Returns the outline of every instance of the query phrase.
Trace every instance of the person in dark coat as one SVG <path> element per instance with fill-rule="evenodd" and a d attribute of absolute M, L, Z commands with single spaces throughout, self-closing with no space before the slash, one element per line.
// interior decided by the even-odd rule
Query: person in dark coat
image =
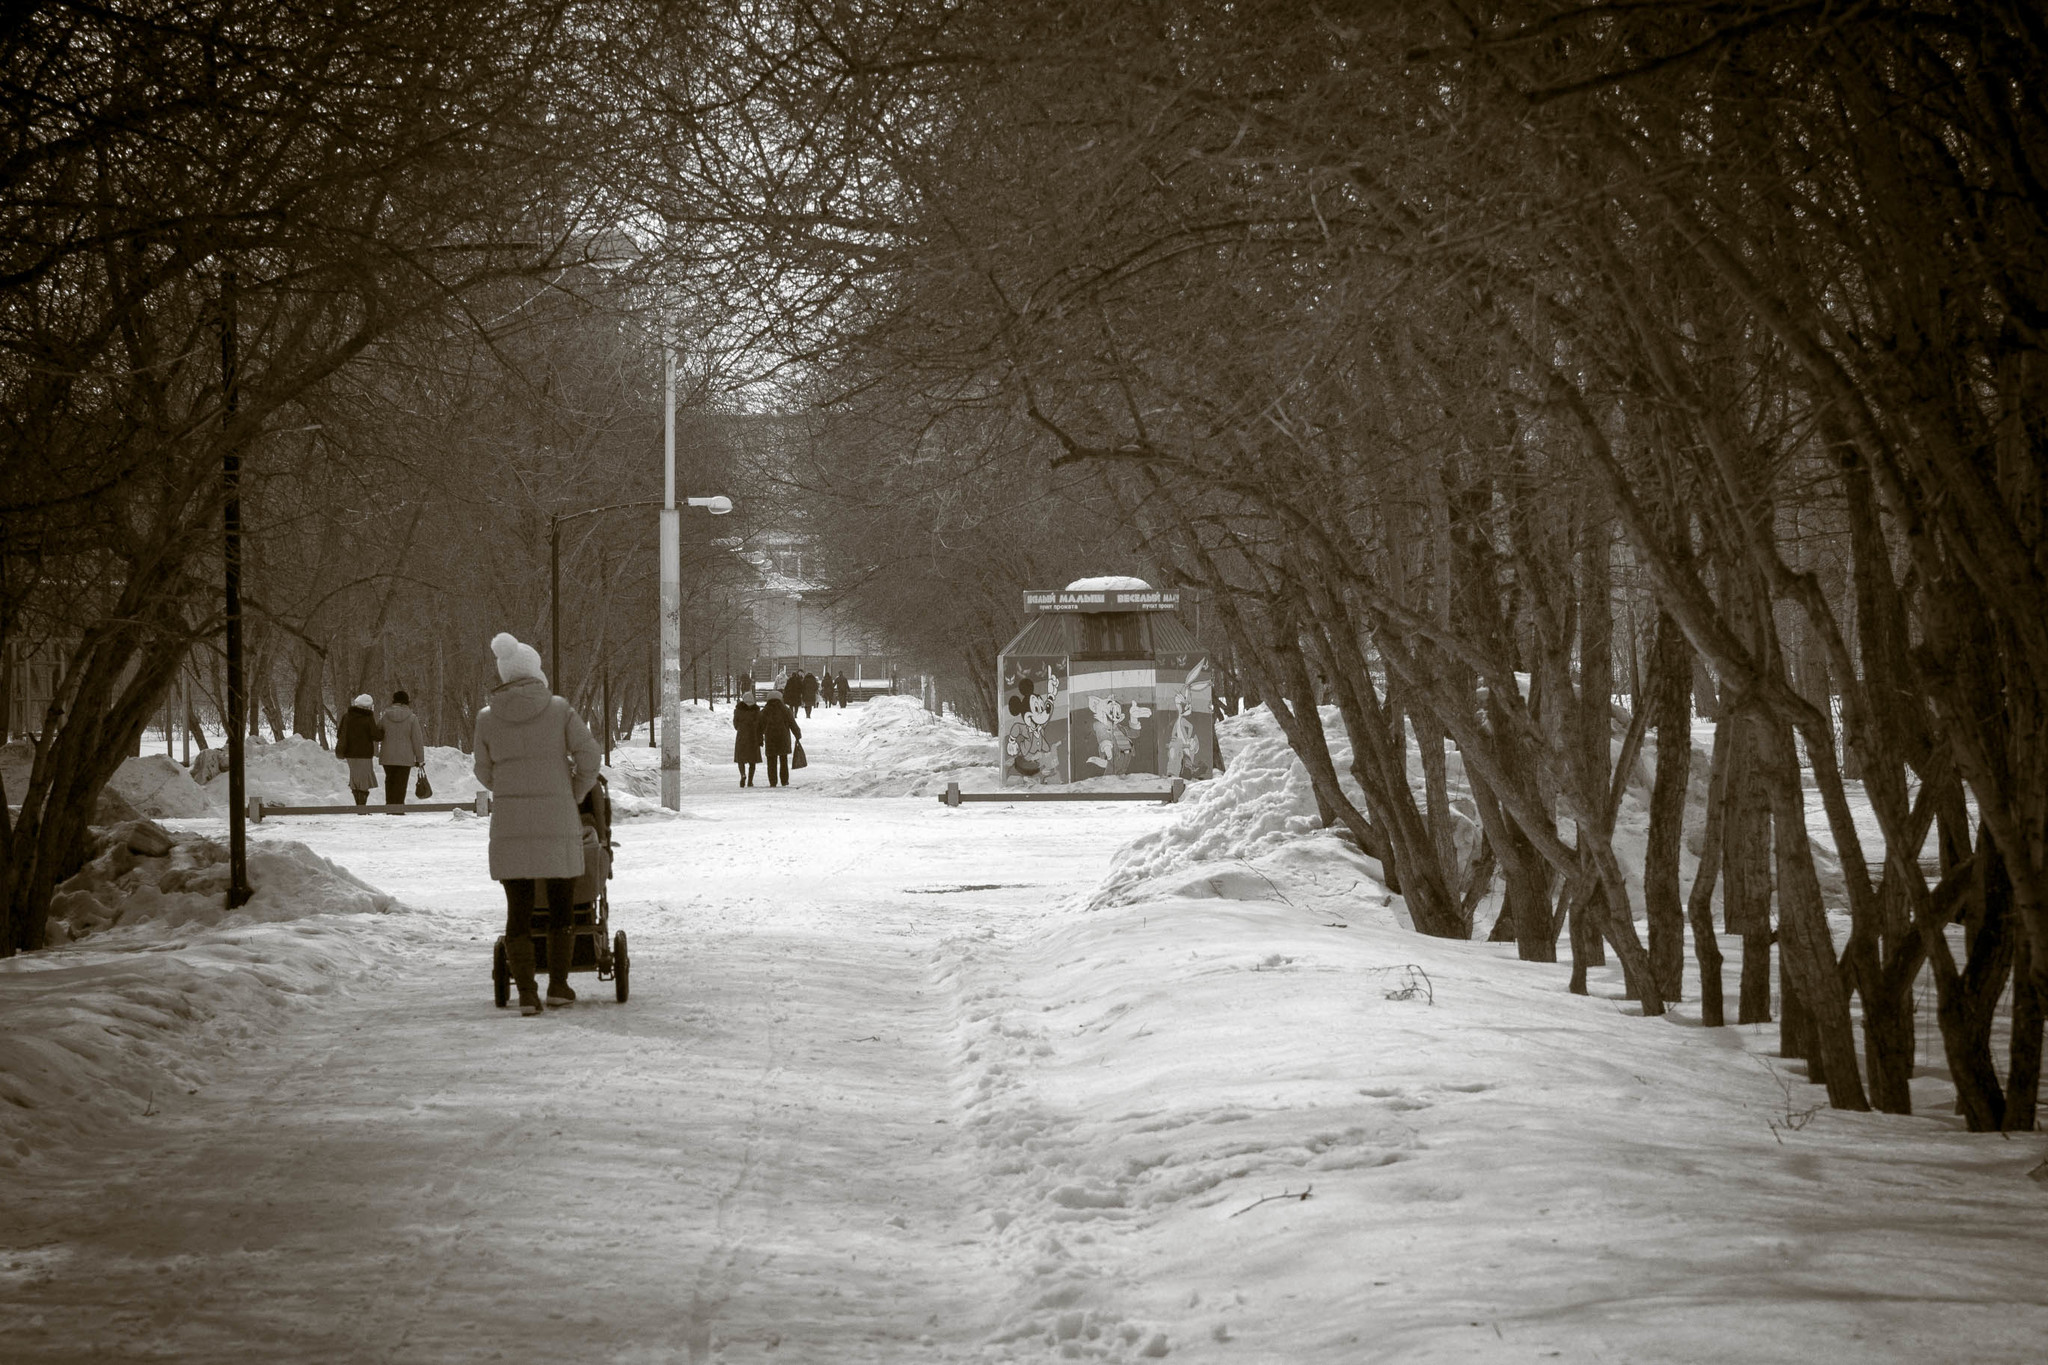
<path fill-rule="evenodd" d="M 761 710 L 748 695 L 744 694 L 734 707 L 733 725 L 735 730 L 734 760 L 739 770 L 739 786 L 745 787 L 753 786 L 756 767 L 760 760 L 762 744 L 761 723 Z"/>
<path fill-rule="evenodd" d="M 374 764 L 378 743 L 385 734 L 375 715 L 373 698 L 367 693 L 356 697 L 338 724 L 334 754 L 348 763 L 350 789 L 356 806 L 366 805 L 368 794 L 377 785 Z"/>
<path fill-rule="evenodd" d="M 837 676 L 835 684 L 836 699 L 839 707 L 843 709 L 848 705 L 850 698 L 850 688 L 848 680 L 842 669 Z"/>
<path fill-rule="evenodd" d="M 769 770 L 770 787 L 788 786 L 790 782 L 789 758 L 793 740 L 801 740 L 801 730 L 793 710 L 781 698 L 771 696 L 761 710 L 760 735 Z"/>
<path fill-rule="evenodd" d="M 816 675 L 806 671 L 802 676 L 802 700 L 805 718 L 809 718 L 819 699 L 819 683 Z"/>
<path fill-rule="evenodd" d="M 785 705 L 794 713 L 801 706 L 802 690 L 802 672 L 793 670 L 788 676 L 781 690 L 781 695 Z"/>

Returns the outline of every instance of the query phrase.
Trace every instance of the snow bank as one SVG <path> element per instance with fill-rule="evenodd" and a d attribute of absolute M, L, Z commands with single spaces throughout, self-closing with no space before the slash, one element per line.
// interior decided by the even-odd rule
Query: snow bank
<path fill-rule="evenodd" d="M 1189 785 L 1169 824 L 1126 845 L 1114 858 L 1111 870 L 1090 901 L 1096 907 L 1123 904 L 1144 893 L 1148 884 L 1184 871 L 1196 864 L 1250 862 L 1294 842 L 1324 833 L 1307 771 L 1288 747 L 1283 733 L 1269 711 L 1262 707 L 1225 720 L 1219 726 L 1219 743 L 1225 750 L 1228 768 L 1211 779 Z M 1348 746 L 1340 728 L 1329 736 L 1341 772 L 1349 763 Z"/>
<path fill-rule="evenodd" d="M 224 841 L 190 835 L 172 835 L 146 821 L 102 831 L 103 849 L 89 865 L 55 889 L 46 939 L 51 944 L 72 941 L 119 926 L 133 928 L 146 925 L 162 930 L 215 925 L 231 920 L 240 923 L 273 922 L 323 914 L 388 913 L 397 907 L 395 901 L 297 841 L 266 841 L 249 847 L 247 876 L 255 895 L 233 913 L 225 909 L 229 853 Z"/>
<path fill-rule="evenodd" d="M 171 1111 L 211 1075 L 211 1061 L 227 1049 L 266 1036 L 294 1003 L 329 993 L 391 952 L 367 926 L 392 923 L 399 903 L 298 842 L 278 840 L 252 844 L 248 857 L 254 899 L 232 913 L 225 909 L 226 849 L 218 840 L 173 835 L 142 821 L 107 831 L 105 852 L 59 889 L 52 906 L 50 949 L 0 962 L 0 1168 L 13 1167 L 109 1134 L 119 1125 Z"/>
<path fill-rule="evenodd" d="M 152 754 L 125 760 L 109 784 L 142 816 L 152 818 L 190 818 L 210 815 L 213 809 L 206 793 L 194 780 L 186 768 L 167 755 Z"/>
<path fill-rule="evenodd" d="M 243 755 L 247 796 L 277 805 L 334 804 L 350 802 L 346 763 L 314 740 L 293 736 L 277 743 L 248 742 Z M 223 753 L 221 770 L 207 774 L 202 783 L 215 809 L 226 809 L 230 779 L 224 769 L 224 751 L 207 751 Z M 195 759 L 195 776 L 202 771 Z"/>
<path fill-rule="evenodd" d="M 921 796 L 942 794 L 950 782 L 958 782 L 964 790 L 994 790 L 998 785 L 998 745 L 996 739 L 956 718 L 927 713 L 916 697 L 884 695 L 862 704 L 855 713 L 852 739 L 843 751 L 829 751 L 816 741 L 807 741 L 807 751 L 814 764 L 832 769 L 805 782 L 825 794 L 849 796 Z"/>
<path fill-rule="evenodd" d="M 954 1122 L 975 1146 L 991 1243 L 1020 1288 L 991 1344 L 1023 1359 L 1368 1360 L 1790 1360 L 1785 1340 L 1849 1340 L 1880 1310 L 1887 1329 L 1858 1348 L 1887 1360 L 1946 1359 L 1966 1340 L 1973 1355 L 2013 1362 L 2039 1354 L 2037 1288 L 2010 1248 L 2040 1243 L 2039 1144 L 1962 1133 L 1937 1088 L 1921 1092 L 1923 1118 L 1829 1112 L 1798 1066 L 1775 1059 L 1776 1028 L 1700 1030 L 1695 1011 L 1645 1021 L 1611 968 L 1594 970 L 1591 998 L 1567 994 L 1563 965 L 1518 963 L 1511 946 L 1429 940 L 1402 928 L 1369 860 L 1326 834 L 1277 843 L 1247 817 L 1216 848 L 1264 852 L 1255 865 L 1184 862 L 1133 896 L 1082 898 L 1024 919 L 973 926 L 944 943 L 933 979 L 948 993 L 957 1073 Z M 1229 809 L 1231 819 L 1261 805 L 1255 791 Z"/>

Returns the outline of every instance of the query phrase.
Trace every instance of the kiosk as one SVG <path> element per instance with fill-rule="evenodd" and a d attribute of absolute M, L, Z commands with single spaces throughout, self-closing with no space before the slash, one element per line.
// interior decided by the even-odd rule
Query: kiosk
<path fill-rule="evenodd" d="M 1177 615 L 1180 594 L 1125 577 L 1080 579 L 1063 589 L 1026 591 L 1023 601 L 1029 620 L 998 656 L 1003 784 L 1062 784 L 1100 776 L 1151 775 L 1182 779 L 1207 778 L 1213 765 L 1215 724 L 1207 657 Z"/>

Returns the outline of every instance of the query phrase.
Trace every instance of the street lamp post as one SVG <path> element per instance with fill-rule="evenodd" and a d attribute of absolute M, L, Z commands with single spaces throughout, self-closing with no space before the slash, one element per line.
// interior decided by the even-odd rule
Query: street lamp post
<path fill-rule="evenodd" d="M 662 657 L 661 676 L 662 704 L 660 776 L 660 804 L 671 810 L 680 809 L 680 731 L 681 689 L 679 509 L 676 504 L 675 448 L 675 352 L 664 338 L 664 493 L 660 527 L 661 583 L 660 594 Z M 703 508 L 715 516 L 730 513 L 733 504 L 727 496 L 685 498 L 687 506 Z"/>

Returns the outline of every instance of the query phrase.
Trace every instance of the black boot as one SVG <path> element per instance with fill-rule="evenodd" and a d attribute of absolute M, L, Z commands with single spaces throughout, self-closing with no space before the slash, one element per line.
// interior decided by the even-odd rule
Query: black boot
<path fill-rule="evenodd" d="M 551 1007 L 565 1007 L 573 1003 L 577 997 L 567 981 L 569 966 L 573 949 L 573 935 L 568 929 L 550 929 L 548 940 L 549 982 L 546 993 L 546 1006 Z"/>
<path fill-rule="evenodd" d="M 531 936 L 525 932 L 507 936 L 507 961 L 517 990 L 522 1015 L 539 1015 L 543 1009 L 535 978 L 534 952 Z"/>

